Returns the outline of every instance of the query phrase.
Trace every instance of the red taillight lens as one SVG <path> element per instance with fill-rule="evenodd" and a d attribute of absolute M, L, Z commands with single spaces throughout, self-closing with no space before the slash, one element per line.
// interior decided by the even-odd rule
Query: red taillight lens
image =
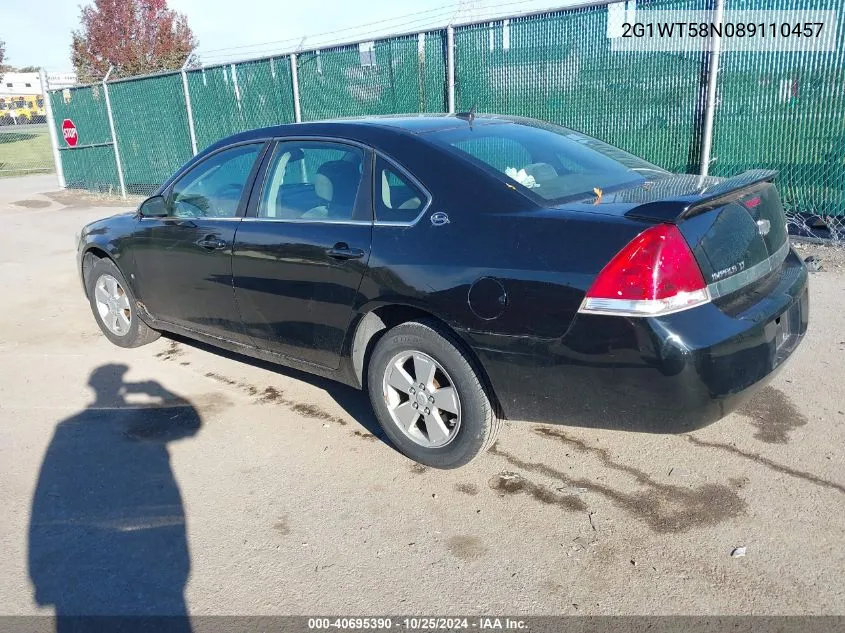
<path fill-rule="evenodd" d="M 632 316 L 655 316 L 679 311 L 709 301 L 710 296 L 699 267 L 688 245 L 676 226 L 663 224 L 648 229 L 640 234 L 621 250 L 601 271 L 588 291 L 580 309 L 581 312 L 625 315 Z"/>
<path fill-rule="evenodd" d="M 762 201 L 760 196 L 758 196 L 747 200 L 742 204 L 748 209 L 753 209 L 760 205 Z"/>

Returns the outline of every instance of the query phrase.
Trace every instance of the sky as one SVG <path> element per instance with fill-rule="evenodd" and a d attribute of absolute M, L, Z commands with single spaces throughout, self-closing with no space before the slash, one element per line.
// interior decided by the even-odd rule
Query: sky
<path fill-rule="evenodd" d="M 472 18 L 502 17 L 523 12 L 576 4 L 580 0 L 413 0 L 409 2 L 393 0 L 250 0 L 243 2 L 229 0 L 169 0 L 169 6 L 185 14 L 199 42 L 198 53 L 205 64 L 267 55 L 297 48 L 305 37 L 303 47 L 360 40 L 373 35 L 412 31 Z M 43 66 L 50 72 L 72 71 L 70 60 L 71 31 L 78 27 L 80 0 L 39 0 L 36 11 L 31 3 L 12 0 L 0 0 L 0 40 L 6 42 L 6 63 L 16 66 Z"/>

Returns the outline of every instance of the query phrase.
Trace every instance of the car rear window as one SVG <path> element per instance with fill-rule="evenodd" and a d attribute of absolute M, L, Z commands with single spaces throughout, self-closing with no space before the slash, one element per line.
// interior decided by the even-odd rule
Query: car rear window
<path fill-rule="evenodd" d="M 635 186 L 647 180 L 668 175 L 665 170 L 594 138 L 555 125 L 521 121 L 517 123 L 489 124 L 454 128 L 428 133 L 427 137 L 480 165 L 541 203 L 551 203 L 594 195 L 594 190 L 611 191 Z"/>

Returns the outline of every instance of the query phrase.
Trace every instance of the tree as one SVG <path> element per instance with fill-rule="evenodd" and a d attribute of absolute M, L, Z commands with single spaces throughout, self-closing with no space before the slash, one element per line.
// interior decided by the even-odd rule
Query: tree
<path fill-rule="evenodd" d="M 110 66 L 114 67 L 112 77 L 125 77 L 180 68 L 190 56 L 198 44 L 188 24 L 186 16 L 168 8 L 166 0 L 94 0 L 94 5 L 82 7 L 80 17 L 81 29 L 72 33 L 72 62 L 80 82 L 87 83 L 102 80 Z"/>
<path fill-rule="evenodd" d="M 4 60 L 5 56 L 5 44 L 6 43 L 1 40 L 0 41 L 0 67 L 4 66 L 3 65 Z"/>

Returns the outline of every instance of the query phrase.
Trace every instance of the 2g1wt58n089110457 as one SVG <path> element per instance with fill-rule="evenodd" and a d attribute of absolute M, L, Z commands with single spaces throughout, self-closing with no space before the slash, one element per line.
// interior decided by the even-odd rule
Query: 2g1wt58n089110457
<path fill-rule="evenodd" d="M 624 21 L 608 31 L 612 51 L 619 52 L 673 51 L 677 52 L 710 50 L 714 40 L 719 40 L 723 52 L 835 51 L 836 47 L 837 15 L 836 11 L 726 11 L 722 13 L 707 11 L 664 11 L 634 10 L 626 13 Z"/>

